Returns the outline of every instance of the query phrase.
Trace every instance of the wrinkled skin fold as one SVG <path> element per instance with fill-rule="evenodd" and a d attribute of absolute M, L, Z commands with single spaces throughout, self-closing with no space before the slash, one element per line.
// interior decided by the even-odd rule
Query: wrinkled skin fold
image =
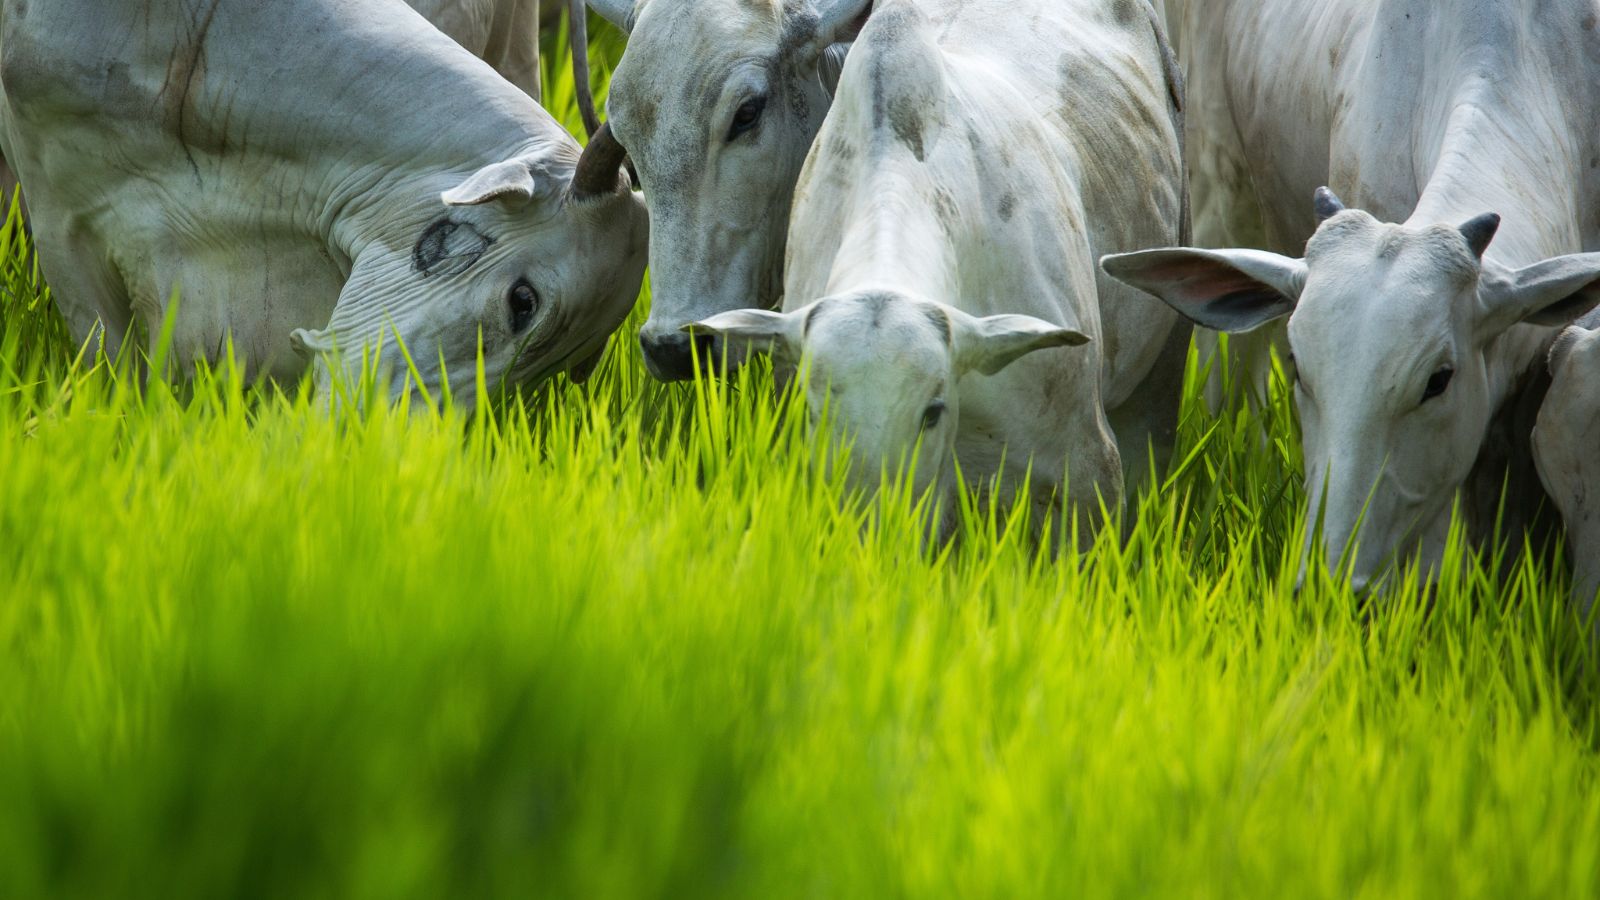
<path fill-rule="evenodd" d="M 422 389 L 436 390 L 448 372 L 458 387 L 471 386 L 480 345 L 488 384 L 527 383 L 584 363 L 601 350 L 636 298 L 647 250 L 645 212 L 619 175 L 597 192 L 573 190 L 578 145 L 532 99 L 396 0 L 296 0 L 270 5 L 197 0 L 13 2 L 0 6 L 0 84 L 5 89 L 0 144 L 27 184 L 41 260 L 59 305 L 78 339 L 100 332 L 113 353 L 135 322 L 155 336 L 177 297 L 173 355 L 181 370 L 232 350 L 250 374 L 292 381 L 313 363 L 324 386 L 371 354 L 397 393 L 415 365 Z M 441 129 L 443 109 L 472 109 Z"/>

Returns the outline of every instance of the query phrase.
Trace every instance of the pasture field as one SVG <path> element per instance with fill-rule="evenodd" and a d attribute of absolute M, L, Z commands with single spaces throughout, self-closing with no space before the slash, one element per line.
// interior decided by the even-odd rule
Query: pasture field
<path fill-rule="evenodd" d="M 1302 498 L 1295 422 L 1281 378 L 1260 413 L 1208 414 L 1191 377 L 1175 470 L 1080 559 L 1050 560 L 994 509 L 970 503 L 956 547 L 924 549 L 915 537 L 913 497 L 849 498 L 758 366 L 723 384 L 663 387 L 649 381 L 626 329 L 591 383 L 562 382 L 494 410 L 367 407 L 330 418 L 304 391 L 257 391 L 224 366 L 176 392 L 77 351 L 54 313 L 14 218 L 0 246 L 0 897 L 1330 897 L 1587 897 L 1600 893 L 1600 665 L 1566 610 L 1561 553 L 1467 558 L 1425 604 L 1414 585 L 1364 607 L 1334 574 L 1315 570 L 1295 596 Z M 549 53 L 554 108 L 578 130 L 560 41 Z M 620 51 L 609 31 L 596 43 L 599 74 Z"/>

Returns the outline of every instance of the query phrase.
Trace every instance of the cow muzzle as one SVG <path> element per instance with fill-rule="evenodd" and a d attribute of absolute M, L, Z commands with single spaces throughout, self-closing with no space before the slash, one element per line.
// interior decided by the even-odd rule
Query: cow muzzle
<path fill-rule="evenodd" d="M 640 333 L 640 345 L 648 371 L 657 381 L 672 382 L 689 380 L 694 377 L 697 365 L 700 372 L 709 373 L 721 372 L 722 342 L 710 335 L 691 335 L 676 331 L 655 332 L 647 328 Z"/>

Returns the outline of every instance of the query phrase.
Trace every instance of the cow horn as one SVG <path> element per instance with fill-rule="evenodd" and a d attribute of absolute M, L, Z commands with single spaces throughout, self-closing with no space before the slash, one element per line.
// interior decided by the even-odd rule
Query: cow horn
<path fill-rule="evenodd" d="M 609 123 L 600 127 L 583 151 L 575 169 L 571 189 L 573 199 L 581 201 L 612 194 L 616 191 L 619 183 L 619 175 L 627 152 L 613 137 Z"/>
<path fill-rule="evenodd" d="M 577 102 L 587 135 L 592 140 L 600 126 L 592 92 L 588 54 L 587 19 L 587 8 L 585 0 L 569 0 L 569 44 L 571 52 Z"/>
<path fill-rule="evenodd" d="M 1497 232 L 1501 219 L 1499 215 L 1491 212 L 1477 216 L 1460 226 L 1459 229 L 1474 256 L 1481 259 Z"/>
<path fill-rule="evenodd" d="M 1345 206 L 1338 196 L 1332 192 L 1330 188 L 1324 186 L 1317 189 L 1314 195 L 1314 207 L 1318 223 L 1319 224 L 1345 210 Z"/>

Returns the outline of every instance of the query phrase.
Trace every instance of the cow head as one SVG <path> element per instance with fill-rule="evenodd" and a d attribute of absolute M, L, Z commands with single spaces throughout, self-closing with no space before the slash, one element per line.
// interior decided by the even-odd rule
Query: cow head
<path fill-rule="evenodd" d="M 1002 315 L 978 318 L 946 305 L 887 292 L 871 291 L 825 299 L 789 313 L 743 310 L 720 314 L 689 327 L 696 334 L 712 334 L 740 350 L 773 351 L 779 365 L 801 371 L 806 404 L 814 423 L 826 408 L 834 437 L 852 448 L 851 481 L 871 487 L 882 473 L 892 473 L 916 456 L 912 483 L 919 493 L 939 484 L 951 460 L 961 415 L 960 381 L 968 373 L 996 374 L 1024 355 L 1048 347 L 1081 345 L 1090 339 L 1083 334 L 1026 315 Z"/>
<path fill-rule="evenodd" d="M 725 359 L 712 336 L 683 334 L 682 326 L 720 312 L 779 304 L 789 208 L 802 163 L 826 115 L 846 42 L 854 39 L 871 8 L 871 0 L 639 0 L 591 0 L 590 6 L 631 32 L 628 48 L 610 84 L 608 121 L 635 165 L 650 205 L 653 310 L 639 337 L 647 365 L 655 377 L 673 381 L 690 377 L 697 346 L 707 364 Z"/>
<path fill-rule="evenodd" d="M 420 199 L 417 219 L 400 227 L 385 225 L 358 251 L 329 325 L 322 331 L 296 331 L 295 348 L 316 358 L 318 385 L 326 388 L 334 364 L 355 375 L 364 350 L 378 350 L 377 363 L 398 390 L 414 365 L 423 388 L 435 394 L 446 374 L 455 387 L 473 384 L 480 343 L 487 386 L 532 384 L 564 370 L 584 378 L 637 299 L 647 254 L 647 214 L 620 172 L 621 148 L 611 156 L 591 155 L 575 168 L 577 145 L 564 141 L 536 152 L 485 166 L 438 195 Z"/>
<path fill-rule="evenodd" d="M 1592 314 L 1563 332 L 1551 349 L 1549 360 L 1552 383 L 1539 412 L 1533 436 L 1534 454 L 1540 477 L 1566 522 L 1574 566 L 1574 595 L 1580 614 L 1587 616 L 1600 590 L 1600 314 Z"/>
<path fill-rule="evenodd" d="M 1199 326 L 1239 333 L 1286 315 L 1295 370 L 1311 522 L 1321 524 L 1326 558 L 1335 565 L 1350 546 L 1353 584 L 1364 589 L 1392 561 L 1415 556 L 1425 569 L 1440 564 L 1453 501 L 1478 455 L 1492 415 L 1487 350 L 1495 339 L 1519 323 L 1561 326 L 1600 302 L 1600 254 L 1560 256 L 1515 271 L 1483 257 L 1500 221 L 1490 213 L 1461 224 L 1418 227 L 1381 223 L 1361 210 L 1348 210 L 1324 187 L 1315 198 L 1320 225 L 1301 260 L 1253 250 L 1168 249 L 1110 256 L 1101 261 L 1108 274 L 1160 297 Z"/>

